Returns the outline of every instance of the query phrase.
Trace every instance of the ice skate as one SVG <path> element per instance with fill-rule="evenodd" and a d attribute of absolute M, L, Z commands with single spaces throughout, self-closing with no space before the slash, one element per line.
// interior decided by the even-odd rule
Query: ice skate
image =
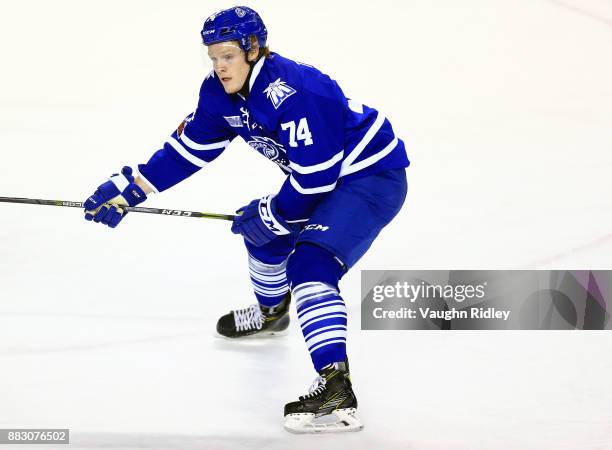
<path fill-rule="evenodd" d="M 221 317 L 217 323 L 217 332 L 220 336 L 230 338 L 253 337 L 262 337 L 276 335 L 287 335 L 290 318 L 289 317 L 289 308 L 291 296 L 288 292 L 279 305 L 272 307 L 267 307 L 257 304 L 250 305 L 249 307 L 233 311 Z"/>
<path fill-rule="evenodd" d="M 357 400 L 353 391 L 350 379 L 347 361 L 334 363 L 327 366 L 320 371 L 320 376 L 316 378 L 307 395 L 299 397 L 298 401 L 285 404 L 284 416 L 284 428 L 288 431 L 294 433 L 321 433 L 359 431 L 363 429 L 363 423 L 356 417 L 357 407 Z"/>

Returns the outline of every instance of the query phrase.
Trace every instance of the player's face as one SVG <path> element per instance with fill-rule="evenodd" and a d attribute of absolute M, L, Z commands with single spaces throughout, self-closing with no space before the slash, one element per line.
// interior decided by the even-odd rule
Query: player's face
<path fill-rule="evenodd" d="M 231 94 L 237 93 L 243 86 L 248 76 L 250 67 L 245 58 L 244 51 L 239 47 L 237 43 L 229 42 L 223 42 L 208 46 L 208 55 L 213 64 L 213 68 L 215 72 L 222 84 L 226 93 Z"/>

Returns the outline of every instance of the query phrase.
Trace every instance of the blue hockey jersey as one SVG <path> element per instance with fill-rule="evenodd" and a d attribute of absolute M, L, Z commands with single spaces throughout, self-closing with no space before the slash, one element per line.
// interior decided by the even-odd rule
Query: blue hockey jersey
<path fill-rule="evenodd" d="M 201 87 L 197 109 L 185 119 L 160 150 L 156 152 L 146 164 L 138 165 L 141 176 L 158 192 L 165 190 L 185 179 L 219 156 L 234 138 L 240 136 L 254 149 L 280 167 L 287 177 L 277 196 L 277 207 L 280 215 L 287 220 L 302 220 L 308 218 L 312 210 L 321 199 L 335 188 L 337 183 L 390 169 L 405 168 L 410 164 L 402 140 L 396 137 L 388 120 L 374 109 L 347 98 L 335 81 L 315 68 L 272 53 L 269 57 L 260 59 L 254 67 L 250 79 L 250 95 L 245 98 L 238 94 L 227 95 L 213 70 L 206 78 Z"/>

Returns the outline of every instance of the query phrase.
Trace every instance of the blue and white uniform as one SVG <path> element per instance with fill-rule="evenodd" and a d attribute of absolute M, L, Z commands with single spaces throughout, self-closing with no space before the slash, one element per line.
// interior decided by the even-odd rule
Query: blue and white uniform
<path fill-rule="evenodd" d="M 253 148 L 280 167 L 288 176 L 278 195 L 278 206 L 285 220 L 307 219 L 316 203 L 334 188 L 340 179 L 349 180 L 391 169 L 406 168 L 409 164 L 403 142 L 395 136 L 389 121 L 374 109 L 346 98 L 336 82 L 315 68 L 295 62 L 273 53 L 270 58 L 261 58 L 254 67 L 250 80 L 250 95 L 245 99 L 238 94 L 228 95 L 213 71 L 203 81 L 196 111 L 185 119 L 184 125 L 174 132 L 162 149 L 155 154 L 148 163 L 139 166 L 140 172 L 157 191 L 163 191 L 188 177 L 218 157 L 235 137 L 240 136 Z"/>
<path fill-rule="evenodd" d="M 221 155 L 233 139 L 240 136 L 254 149 L 278 166 L 287 177 L 276 195 L 276 210 L 285 221 L 304 223 L 300 236 L 281 236 L 266 245 L 256 247 L 246 242 L 255 293 L 261 304 L 276 305 L 291 287 L 294 294 L 303 331 L 317 370 L 330 362 L 342 360 L 346 336 L 346 310 L 337 285 L 339 277 L 306 268 L 307 264 L 291 263 L 300 254 L 313 253 L 308 251 L 295 251 L 295 258 L 287 258 L 300 243 L 309 243 L 328 251 L 339 263 L 341 277 L 364 254 L 383 227 L 395 216 L 403 204 L 407 189 L 405 171 L 409 164 L 403 141 L 396 136 L 389 121 L 375 109 L 347 98 L 334 80 L 314 67 L 296 62 L 273 53 L 268 57 L 263 57 L 254 65 L 249 81 L 249 95 L 226 94 L 214 71 L 203 82 L 197 107 L 146 164 L 139 165 L 139 173 L 157 192 L 164 191 L 195 173 Z"/>

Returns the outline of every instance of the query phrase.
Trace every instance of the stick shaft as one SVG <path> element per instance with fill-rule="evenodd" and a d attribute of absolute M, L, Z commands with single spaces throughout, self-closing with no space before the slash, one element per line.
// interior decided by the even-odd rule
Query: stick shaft
<path fill-rule="evenodd" d="M 132 212 L 172 216 L 187 217 L 215 219 L 222 220 L 233 221 L 234 215 L 219 214 L 173 209 L 166 209 L 142 207 L 137 207 L 121 206 L 121 208 L 128 212 Z M 9 203 L 15 203 L 66 207 L 83 208 L 83 202 L 79 202 L 60 200 L 53 200 L 35 199 L 12 197 L 0 197 L 0 202 Z"/>

